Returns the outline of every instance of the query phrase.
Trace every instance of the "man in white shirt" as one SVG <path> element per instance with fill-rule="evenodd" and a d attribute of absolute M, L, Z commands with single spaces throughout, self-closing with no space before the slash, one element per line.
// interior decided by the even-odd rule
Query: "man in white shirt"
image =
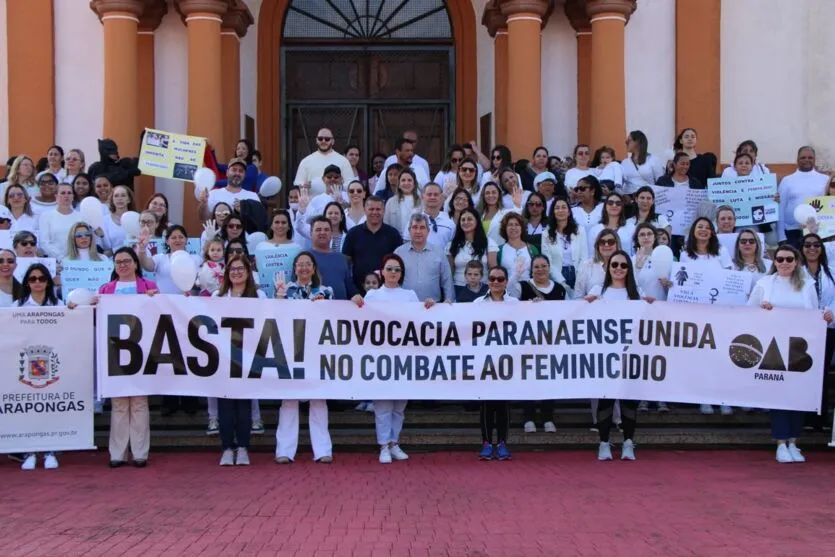
<path fill-rule="evenodd" d="M 807 198 L 825 195 L 829 177 L 815 170 L 816 156 L 815 149 L 807 145 L 798 149 L 797 160 L 797 170 L 781 180 L 778 190 L 780 197 L 780 211 L 778 223 L 778 240 L 787 242 L 799 249 L 803 229 L 806 223 L 798 223 L 794 217 L 794 211 L 797 206 L 806 203 Z"/>
<path fill-rule="evenodd" d="M 430 182 L 429 172 L 420 164 L 414 163 L 417 157 L 414 153 L 414 145 L 409 139 L 403 138 L 399 138 L 395 143 L 395 151 L 394 160 L 391 156 L 387 159 L 386 164 L 381 176 L 385 177 L 389 165 L 397 163 L 401 165 L 405 168 L 411 168 L 415 173 L 418 185 L 421 188 L 425 185 Z M 378 186 L 377 191 L 383 191 L 385 188 L 385 179 L 377 180 Z"/>
<path fill-rule="evenodd" d="M 314 179 L 323 176 L 325 168 L 333 164 L 340 168 L 343 180 L 350 181 L 355 177 L 351 166 L 347 158 L 334 150 L 334 136 L 331 130 L 327 128 L 323 128 L 318 131 L 316 139 L 317 143 L 317 150 L 304 158 L 300 163 L 293 183 L 299 186 L 303 186 L 310 183 Z"/>
<path fill-rule="evenodd" d="M 427 161 L 419 155 L 413 154 L 411 164 L 413 167 L 421 167 L 427 177 L 431 174 L 429 165 Z M 419 140 L 418 133 L 412 130 L 408 130 L 403 133 L 401 137 L 406 140 L 412 142 L 413 153 L 416 153 Z M 399 161 L 396 153 L 387 158 L 384 164 L 384 171 L 379 176 L 385 176 L 385 168 Z"/>
<path fill-rule="evenodd" d="M 425 185 L 422 195 L 423 203 L 423 209 L 414 211 L 417 213 L 421 213 L 427 218 L 428 232 L 427 243 L 443 250 L 450 244 L 455 231 L 455 223 L 443 210 L 443 199 L 441 186 L 433 182 L 431 182 Z M 409 230 L 404 233 L 404 239 L 409 240 Z"/>
<path fill-rule="evenodd" d="M 349 200 L 346 192 L 344 191 L 342 175 L 340 167 L 335 165 L 329 165 L 324 171 L 322 178 L 325 185 L 325 192 L 314 197 L 310 201 L 306 209 L 305 213 L 309 220 L 313 217 L 324 214 L 325 208 L 330 202 L 337 201 L 343 205 L 347 204 Z"/>
<path fill-rule="evenodd" d="M 235 158 L 230 161 L 227 168 L 227 187 L 202 192 L 198 208 L 201 220 L 205 220 L 209 218 L 211 213 L 216 205 L 221 202 L 228 204 L 235 211 L 240 211 L 240 200 L 248 200 L 261 201 L 256 193 L 242 189 L 242 184 L 245 176 L 247 165 L 242 159 Z"/>

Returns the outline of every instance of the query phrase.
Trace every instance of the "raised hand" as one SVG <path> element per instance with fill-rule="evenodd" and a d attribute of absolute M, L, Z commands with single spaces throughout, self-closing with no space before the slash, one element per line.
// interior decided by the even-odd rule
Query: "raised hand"
<path fill-rule="evenodd" d="M 204 233 L 207 237 L 209 239 L 215 238 L 218 234 L 219 230 L 216 221 L 213 219 L 205 221 L 203 227 Z"/>
<path fill-rule="evenodd" d="M 274 280 L 274 284 L 276 292 L 276 297 L 281 298 L 286 297 L 286 279 L 284 271 L 280 271 L 275 274 Z"/>
<path fill-rule="evenodd" d="M 526 267 L 526 263 L 525 259 L 521 257 L 517 257 L 516 259 L 514 273 L 516 277 L 521 277 L 524 272 Z"/>
<path fill-rule="evenodd" d="M 818 199 L 814 199 L 808 204 L 811 206 L 815 209 L 816 212 L 820 212 L 823 208 L 823 206 L 822 202 Z"/>
<path fill-rule="evenodd" d="M 301 188 L 299 196 L 299 213 L 305 213 L 310 201 L 309 186 Z"/>

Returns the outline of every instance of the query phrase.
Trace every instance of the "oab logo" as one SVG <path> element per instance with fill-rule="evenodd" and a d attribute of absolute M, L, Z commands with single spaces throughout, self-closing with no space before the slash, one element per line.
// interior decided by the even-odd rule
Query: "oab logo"
<path fill-rule="evenodd" d="M 764 353 L 761 341 L 753 335 L 743 334 L 736 337 L 729 346 L 729 354 L 731 361 L 737 366 L 744 369 L 756 368 L 761 371 L 778 371 L 805 372 L 812 368 L 813 360 L 808 353 L 808 343 L 803 337 L 789 337 L 788 346 L 788 359 L 785 358 L 775 337 L 773 337 Z M 776 377 L 761 377 L 757 378 L 768 379 L 776 379 Z"/>
<path fill-rule="evenodd" d="M 59 380 L 59 375 L 60 362 L 57 353 L 53 351 L 51 347 L 43 345 L 29 346 L 19 353 L 19 381 L 31 387 L 39 389 L 51 385 Z"/>

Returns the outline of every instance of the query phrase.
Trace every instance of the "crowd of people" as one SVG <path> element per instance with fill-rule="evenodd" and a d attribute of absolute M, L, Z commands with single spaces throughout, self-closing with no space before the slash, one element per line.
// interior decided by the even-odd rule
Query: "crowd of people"
<path fill-rule="evenodd" d="M 99 288 L 98 295 L 188 295 L 265 298 L 256 278 L 254 251 L 298 245 L 290 276 L 275 276 L 275 298 L 285 300 L 351 300 L 358 306 L 386 302 L 420 302 L 428 309 L 437 303 L 512 303 L 570 300 L 604 303 L 611 300 L 665 301 L 673 282 L 652 272 L 654 248 L 666 244 L 681 261 L 752 274 L 748 304 L 769 310 L 775 307 L 816 309 L 828 324 L 825 361 L 827 369 L 835 348 L 832 312 L 835 283 L 829 262 L 834 244 L 817 235 L 813 222 L 796 223 L 793 209 L 811 197 L 835 193 L 835 177 L 817 171 L 814 148 L 799 148 L 796 171 L 780 180 L 778 222 L 755 228 L 738 228 L 733 207 L 703 204 L 687 235 L 674 235 L 666 217 L 655 209 L 657 187 L 704 189 L 710 177 L 767 175 L 769 169 L 757 161 L 757 145 L 751 140 L 740 143 L 733 165 L 719 171 L 715 154 L 697 152 L 697 131 L 685 128 L 676 139 L 672 158 L 649 153 L 647 136 L 636 130 L 627 135 L 625 158 L 619 162 L 613 147 L 577 145 L 568 163 L 539 146 L 529 160 L 515 161 L 508 147 L 498 145 L 485 156 L 475 142 L 450 147 L 445 161 L 432 180 L 428 162 L 417 154 L 418 136 L 409 130 L 396 140 L 394 155 L 373 154 L 368 174 L 361 169 L 361 150 L 354 145 L 338 153 L 333 132 L 324 127 L 316 135 L 317 149 L 301 161 L 283 207 L 265 217 L 268 204 L 259 196 L 261 156 L 247 140 L 241 140 L 229 165 L 219 165 L 216 187 L 201 194 L 198 209 L 205 224 L 194 259 L 200 270 L 193 288 L 185 293 L 171 277 L 172 258 L 190 242 L 186 228 L 170 221 L 168 198 L 155 192 L 144 208 L 137 208 L 131 181 L 137 174 L 135 159 L 121 159 L 112 140 L 100 140 L 100 160 L 85 171 L 84 153 L 52 145 L 37 166 L 26 154 L 11 158 L 7 178 L 0 186 L 0 230 L 9 230 L 11 245 L 0 251 L 0 306 L 61 306 L 61 264 L 69 260 L 110 260 L 114 266 L 111 280 Z M 208 399 L 208 434 L 221 437 L 221 466 L 249 464 L 250 435 L 265 433 L 258 400 Z M 125 397 L 111 400 L 110 466 L 147 465 L 150 442 L 148 397 Z M 598 459 L 612 460 L 611 430 L 614 425 L 623 432 L 621 459 L 634 460 L 638 417 L 655 403 L 660 413 L 671 410 L 665 401 L 592 400 L 591 426 L 599 433 Z M 825 372 L 820 415 L 780 410 L 769 411 L 778 462 L 804 462 L 797 441 L 805 428 L 822 429 L 828 426 L 828 377 Z M 357 408 L 374 412 L 380 463 L 409 458 L 399 444 L 407 402 L 402 400 L 362 401 Z M 484 460 L 508 460 L 509 402 L 480 402 L 482 446 L 477 456 Z M 284 464 L 295 461 L 299 435 L 299 400 L 284 400 L 280 406 L 275 461 Z M 333 462 L 326 400 L 309 401 L 309 422 L 314 461 Z M 556 432 L 553 400 L 524 402 L 524 432 Z M 165 396 L 162 415 L 198 412 L 197 398 Z M 100 201 L 103 219 L 94 227 L 78 209 L 88 196 Z M 56 273 L 40 262 L 29 265 L 20 281 L 14 278 L 18 258 L 47 257 L 56 262 Z M 127 234 L 121 217 L 130 211 L 140 212 L 138 238 Z M 20 455 L 24 471 L 37 467 L 38 455 Z M 57 454 L 43 455 L 44 468 L 58 468 Z M 256 232 L 264 232 L 267 239 L 253 244 Z M 706 415 L 716 411 L 711 405 L 700 405 Z M 721 414 L 733 414 L 734 408 L 721 406 Z"/>

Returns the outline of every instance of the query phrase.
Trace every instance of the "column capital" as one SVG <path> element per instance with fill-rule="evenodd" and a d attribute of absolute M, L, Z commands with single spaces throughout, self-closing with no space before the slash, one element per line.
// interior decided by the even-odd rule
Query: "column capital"
<path fill-rule="evenodd" d="M 516 15 L 525 15 L 538 17 L 541 21 L 541 26 L 544 27 L 547 22 L 550 15 L 553 12 L 554 4 L 553 0 L 496 0 L 502 14 L 509 19 Z"/>
<path fill-rule="evenodd" d="M 579 33 L 591 33 L 591 25 L 589 17 L 586 11 L 586 4 L 585 0 L 566 0 L 564 7 L 564 12 L 574 30 Z"/>
<path fill-rule="evenodd" d="M 214 14 L 220 17 L 224 15 L 234 4 L 234 0 L 175 0 L 174 4 L 177 11 L 184 19 L 193 14 Z"/>
<path fill-rule="evenodd" d="M 506 17 L 502 12 L 499 6 L 498 0 L 490 0 L 485 6 L 481 22 L 487 29 L 490 36 L 494 38 L 499 30 L 507 30 Z"/>
<path fill-rule="evenodd" d="M 222 29 L 233 31 L 241 38 L 246 35 L 248 27 L 254 24 L 254 19 L 246 4 L 241 0 L 234 0 L 234 5 L 230 7 L 228 11 L 223 16 Z"/>
<path fill-rule="evenodd" d="M 631 15 L 637 8 L 637 0 L 586 0 L 586 14 L 591 21 L 597 16 L 604 14 L 618 15 L 622 16 L 627 23 Z"/>
<path fill-rule="evenodd" d="M 91 0 L 89 4 L 91 10 L 95 12 L 101 21 L 104 16 L 115 13 L 128 14 L 135 16 L 137 20 L 143 13 L 145 6 L 144 0 Z"/>
<path fill-rule="evenodd" d="M 157 29 L 168 10 L 168 6 L 166 0 L 145 0 L 145 8 L 140 18 L 139 27 L 139 31 L 153 31 Z"/>

